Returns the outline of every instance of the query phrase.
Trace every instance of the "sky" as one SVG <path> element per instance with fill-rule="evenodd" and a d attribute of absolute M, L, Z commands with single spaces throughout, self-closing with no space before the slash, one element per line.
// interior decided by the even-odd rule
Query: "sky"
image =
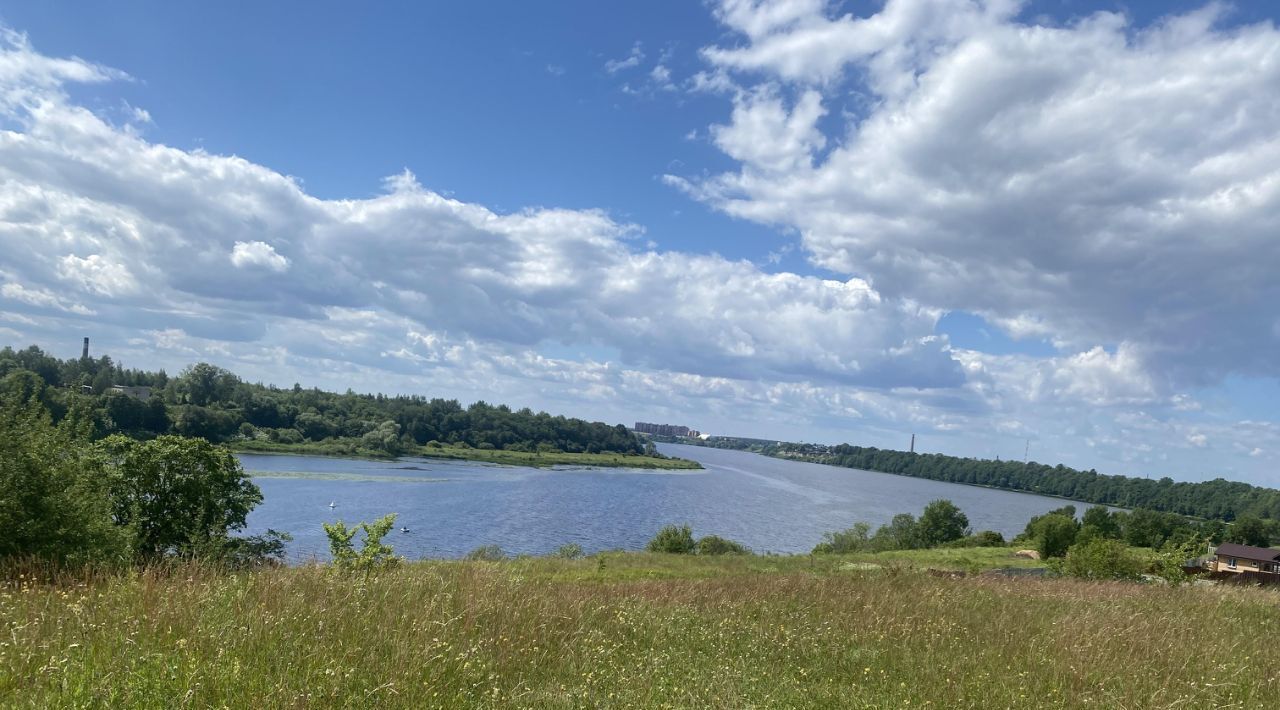
<path fill-rule="evenodd" d="M 1193 480 L 1223 477 L 1280 487 L 1280 54 L 1275 3 L 916 0 L 728 0 L 633 3 L 299 3 L 0 3 L 0 343 L 76 357 L 82 337 L 126 366 L 177 372 L 195 361 L 215 362 L 252 381 L 501 402 L 604 421 L 678 423 L 715 434 L 903 448 L 975 457 L 1037 460 L 1111 473 Z"/>

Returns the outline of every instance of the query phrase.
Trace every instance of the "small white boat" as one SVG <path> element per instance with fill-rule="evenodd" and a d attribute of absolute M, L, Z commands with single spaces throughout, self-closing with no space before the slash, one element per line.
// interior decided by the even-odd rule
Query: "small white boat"
<path fill-rule="evenodd" d="M 406 527 L 401 527 L 400 530 L 401 533 L 407 533 L 411 531 Z"/>
<path fill-rule="evenodd" d="M 336 501 L 331 501 L 331 503 L 327 506 L 331 509 L 335 508 L 336 506 Z"/>

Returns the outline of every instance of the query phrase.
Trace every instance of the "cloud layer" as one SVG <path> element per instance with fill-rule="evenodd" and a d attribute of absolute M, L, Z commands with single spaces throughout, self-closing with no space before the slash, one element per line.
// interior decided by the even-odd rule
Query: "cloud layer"
<path fill-rule="evenodd" d="M 385 195 L 365 200 L 322 201 L 308 195 L 294 180 L 239 158 L 187 151 L 148 142 L 129 126 L 116 126 L 68 100 L 62 82 L 112 77 L 111 71 L 76 60 L 46 61 L 20 36 L 8 35 L 3 57 L 0 91 L 19 98 L 5 112 L 21 129 L 0 133 L 0 236 L 7 247 L 2 287 L 7 298 L 52 312 L 77 313 L 124 325 L 138 322 L 232 340 L 260 339 L 277 317 L 325 323 L 336 309 L 366 309 L 403 318 L 408 327 L 520 348 L 552 343 L 606 348 L 626 363 L 712 376 L 817 381 L 883 387 L 905 384 L 948 386 L 961 382 L 959 366 L 932 333 L 938 314 L 903 299 L 886 300 L 859 278 L 836 281 L 792 274 L 768 274 L 749 264 L 716 257 L 636 249 L 632 242 L 639 228 L 616 222 L 603 212 L 537 209 L 503 215 L 422 189 L 409 171 L 389 179 Z M 340 329 L 350 340 L 368 324 L 343 322 Z M 405 331 L 400 346 L 410 350 L 419 346 Z"/>
<path fill-rule="evenodd" d="M 892 0 L 870 17 L 837 16 L 827 2 L 725 0 L 716 15 L 742 39 L 737 45 L 707 47 L 703 56 L 735 85 L 731 122 L 713 129 L 716 146 L 740 163 L 740 169 L 701 180 L 669 179 L 729 214 L 798 230 L 814 263 L 837 272 L 860 276 L 887 298 L 908 297 L 925 306 L 983 314 L 1016 336 L 1048 337 L 1075 351 L 1122 344 L 1157 375 L 1181 386 L 1212 384 L 1229 374 L 1273 377 L 1280 373 L 1280 281 L 1274 275 L 1280 256 L 1280 32 L 1270 24 L 1227 27 L 1224 5 L 1134 28 L 1121 13 L 1100 13 L 1057 26 L 1019 20 L 1020 3 L 1006 1 Z"/>

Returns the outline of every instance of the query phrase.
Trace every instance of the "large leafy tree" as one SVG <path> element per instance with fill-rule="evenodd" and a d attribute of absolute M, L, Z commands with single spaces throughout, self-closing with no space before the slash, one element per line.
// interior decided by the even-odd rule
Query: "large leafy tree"
<path fill-rule="evenodd" d="M 1084 511 L 1081 521 L 1082 529 L 1088 529 L 1091 537 L 1110 539 L 1120 538 L 1121 530 L 1119 521 L 1113 513 L 1104 506 L 1093 506 Z"/>
<path fill-rule="evenodd" d="M 1272 526 L 1265 521 L 1255 516 L 1247 515 L 1239 518 L 1231 525 L 1226 534 L 1226 539 L 1230 542 L 1241 544 L 1263 547 L 1269 546 L 1272 538 L 1271 531 Z"/>
<path fill-rule="evenodd" d="M 40 387 L 22 377 L 27 372 L 18 370 L 0 383 L 0 557 L 33 556 L 73 563 L 127 559 L 130 553 L 129 531 L 113 524 L 107 486 L 93 457 L 88 455 L 88 433 L 85 417 L 75 413 L 54 426 L 47 410 L 39 403 Z"/>
<path fill-rule="evenodd" d="M 99 442 L 97 448 L 111 482 L 115 521 L 133 531 L 135 554 L 144 561 L 170 555 L 206 556 L 218 554 L 235 545 L 230 533 L 244 528 L 249 511 L 262 500 L 262 494 L 231 453 L 202 439 L 162 436 L 150 441 L 140 442 L 116 435 Z"/>
<path fill-rule="evenodd" d="M 188 403 L 200 406 L 206 406 L 213 403 L 227 400 L 240 380 L 231 372 L 207 363 L 198 363 L 185 369 L 176 381 L 176 390 Z"/>
<path fill-rule="evenodd" d="M 967 516 L 949 500 L 941 499 L 932 502 L 927 505 L 917 523 L 917 533 L 924 547 L 934 547 L 950 541 L 959 540 L 967 534 L 969 523 Z"/>

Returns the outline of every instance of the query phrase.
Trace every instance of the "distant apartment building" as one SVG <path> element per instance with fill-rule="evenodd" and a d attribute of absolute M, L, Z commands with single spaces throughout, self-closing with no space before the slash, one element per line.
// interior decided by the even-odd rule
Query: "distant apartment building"
<path fill-rule="evenodd" d="M 693 438 L 697 438 L 702 435 L 698 430 L 690 429 L 689 427 L 680 425 L 659 424 L 640 422 L 636 422 L 633 430 L 639 433 L 644 433 L 654 435 Z"/>
<path fill-rule="evenodd" d="M 134 386 L 114 385 L 107 389 L 107 393 L 122 394 L 144 402 L 148 401 L 152 395 L 152 388 L 148 386 Z"/>

